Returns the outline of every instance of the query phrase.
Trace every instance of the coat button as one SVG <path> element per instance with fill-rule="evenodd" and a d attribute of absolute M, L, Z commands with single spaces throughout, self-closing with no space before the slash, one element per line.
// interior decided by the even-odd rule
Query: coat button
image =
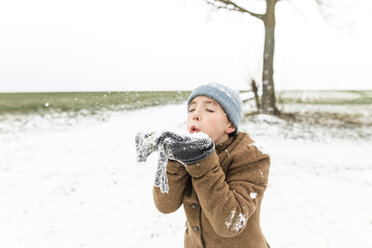
<path fill-rule="evenodd" d="M 197 233 L 199 233 L 199 229 L 196 225 L 194 228 L 194 232 Z"/>
<path fill-rule="evenodd" d="M 200 208 L 199 207 L 199 205 L 195 203 L 194 203 L 190 206 L 194 209 Z"/>

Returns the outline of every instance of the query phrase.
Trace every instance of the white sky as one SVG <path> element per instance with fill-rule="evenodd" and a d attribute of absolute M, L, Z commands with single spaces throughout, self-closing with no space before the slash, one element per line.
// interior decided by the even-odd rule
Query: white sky
<path fill-rule="evenodd" d="M 0 92 L 51 91 L 142 90 L 190 90 L 202 83 L 215 82 L 227 84 L 236 89 L 249 89 L 247 79 L 251 73 L 260 79 L 259 67 L 262 62 L 263 34 L 263 24 L 251 16 L 225 11 L 214 12 L 203 0 L 135 0 L 67 0 L 63 1 L 41 0 L 13 0 L 0 2 Z M 348 28 L 340 30 L 331 27 L 322 21 L 311 0 L 304 0 L 296 8 L 305 13 L 302 18 L 292 5 L 284 1 L 277 4 L 276 50 L 274 70 L 277 90 L 302 89 L 372 89 L 372 76 L 370 71 L 372 54 L 372 36 L 370 30 L 372 8 L 369 0 L 343 1 L 350 6 L 336 8 L 339 18 Z M 247 0 L 247 6 L 252 3 L 257 11 L 261 9 L 260 1 Z"/>

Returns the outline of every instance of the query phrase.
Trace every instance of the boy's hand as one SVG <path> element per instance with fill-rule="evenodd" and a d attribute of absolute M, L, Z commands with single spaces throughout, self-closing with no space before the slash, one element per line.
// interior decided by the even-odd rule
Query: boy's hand
<path fill-rule="evenodd" d="M 155 142 L 157 146 L 162 145 L 164 146 L 165 153 L 167 154 L 169 159 L 178 161 L 186 165 L 196 163 L 201 161 L 208 157 L 214 150 L 215 146 L 213 141 L 206 134 L 200 133 L 192 135 L 180 135 L 169 131 L 165 131 L 160 135 L 156 138 Z"/>

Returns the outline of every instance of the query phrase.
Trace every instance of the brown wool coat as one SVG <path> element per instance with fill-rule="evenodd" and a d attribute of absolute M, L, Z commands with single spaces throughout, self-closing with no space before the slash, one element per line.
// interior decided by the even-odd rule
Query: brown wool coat
<path fill-rule="evenodd" d="M 195 164 L 185 166 L 175 161 L 169 161 L 167 167 L 167 174 L 169 186 L 169 194 L 160 193 L 159 188 L 154 187 L 153 191 L 155 204 L 158 210 L 163 213 L 170 213 L 175 211 L 183 204 L 187 219 L 184 244 L 185 248 L 195 248 L 199 247 L 214 248 L 268 248 L 267 244 L 260 227 L 260 211 L 261 203 L 268 181 L 270 162 L 270 157 L 257 149 L 249 135 L 241 132 L 236 137 L 232 137 L 223 144 L 217 145 L 215 151 L 205 160 Z"/>

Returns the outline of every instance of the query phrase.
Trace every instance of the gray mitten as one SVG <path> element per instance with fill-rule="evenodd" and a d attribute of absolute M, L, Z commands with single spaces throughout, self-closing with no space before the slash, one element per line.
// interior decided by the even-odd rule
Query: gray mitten
<path fill-rule="evenodd" d="M 157 150 L 157 147 L 155 143 L 155 132 L 143 133 L 140 132 L 136 134 L 135 139 L 136 148 L 137 160 L 139 162 L 145 162 L 148 156 L 153 152 Z"/>
<path fill-rule="evenodd" d="M 140 132 L 136 134 L 135 139 L 137 158 L 137 162 L 145 162 L 150 154 L 153 152 L 158 151 L 158 165 L 155 177 L 155 181 L 154 186 L 160 188 L 161 192 L 168 193 L 169 189 L 168 182 L 166 174 L 166 166 L 168 161 L 168 157 L 164 151 L 164 147 L 156 144 L 155 140 L 158 135 L 154 132 L 146 133 L 142 133 Z"/>
<path fill-rule="evenodd" d="M 155 177 L 155 182 L 154 186 L 160 188 L 161 192 L 166 193 L 169 191 L 168 181 L 166 174 L 166 166 L 169 159 L 178 161 L 186 165 L 196 163 L 201 161 L 208 157 L 214 150 L 214 143 L 206 134 L 200 133 L 191 135 L 189 134 L 178 134 L 169 131 L 165 131 L 158 134 L 154 133 L 137 133 L 135 138 L 137 157 L 137 162 L 144 162 L 151 153 L 158 150 L 158 166 Z"/>
<path fill-rule="evenodd" d="M 173 132 L 165 131 L 155 140 L 155 144 L 164 146 L 164 149 L 167 154 L 169 159 L 178 161 L 186 165 L 196 163 L 201 161 L 205 159 L 213 152 L 215 147 L 214 143 L 207 135 L 202 133 L 194 134 L 183 135 L 177 134 Z"/>

